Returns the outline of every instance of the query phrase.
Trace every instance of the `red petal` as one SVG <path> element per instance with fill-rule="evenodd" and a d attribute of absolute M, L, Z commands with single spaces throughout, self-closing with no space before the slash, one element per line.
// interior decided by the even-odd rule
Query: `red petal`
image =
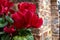
<path fill-rule="evenodd" d="M 23 12 L 23 11 L 28 10 L 32 12 L 35 12 L 36 10 L 36 5 L 28 2 L 22 2 L 18 4 L 18 9 Z"/>
<path fill-rule="evenodd" d="M 38 20 L 38 17 L 35 13 L 32 18 L 32 25 L 36 25 L 36 24 Z"/>
<path fill-rule="evenodd" d="M 9 33 L 9 29 L 10 28 L 6 27 L 4 28 L 4 32 Z"/>
<path fill-rule="evenodd" d="M 42 18 L 40 18 L 36 15 L 34 14 L 33 18 L 32 19 L 32 23 L 31 23 L 34 28 L 38 28 L 42 26 L 41 25 L 43 24 L 43 22 Z"/>
<path fill-rule="evenodd" d="M 15 11 L 11 9 L 9 9 L 10 13 L 13 14 L 15 13 Z"/>
<path fill-rule="evenodd" d="M 10 33 L 14 33 L 16 31 L 13 25 L 9 28 Z"/>
<path fill-rule="evenodd" d="M 12 17 L 14 21 L 20 21 L 20 16 L 16 13 L 14 14 L 12 14 L 11 17 Z"/>
<path fill-rule="evenodd" d="M 10 7 L 14 6 L 14 3 L 13 2 L 9 2 L 8 7 Z"/>
<path fill-rule="evenodd" d="M 38 18 L 38 21 L 36 25 L 36 28 L 42 27 L 41 26 L 43 23 L 43 21 L 41 17 L 39 20 Z"/>
<path fill-rule="evenodd" d="M 34 14 L 28 11 L 25 15 L 24 17 L 26 22 L 29 24 L 31 21 L 33 15 Z"/>

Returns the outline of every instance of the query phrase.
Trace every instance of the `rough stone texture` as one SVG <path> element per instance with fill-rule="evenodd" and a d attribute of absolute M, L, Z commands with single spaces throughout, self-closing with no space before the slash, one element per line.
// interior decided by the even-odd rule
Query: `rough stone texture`
<path fill-rule="evenodd" d="M 50 4 L 50 0 L 40 0 L 38 1 L 38 15 L 39 15 L 39 17 L 42 17 L 43 18 L 43 24 L 40 29 L 33 29 L 33 34 L 35 38 L 35 40 L 47 40 L 47 39 L 52 40 L 51 37 L 52 36 L 52 32 L 51 32 L 51 4 Z M 37 30 L 36 32 L 35 30 Z M 35 32 L 34 32 L 35 31 Z"/>
<path fill-rule="evenodd" d="M 41 31 L 37 31 L 37 32 L 35 31 L 36 33 L 38 33 L 37 35 L 35 34 L 36 36 L 35 37 L 36 40 L 45 40 L 47 38 L 50 40 L 51 39 L 51 40 L 59 40 L 59 27 L 60 27 L 60 25 L 59 26 L 60 14 L 58 13 L 58 7 L 57 7 L 57 3 L 56 3 L 57 1 L 55 0 L 54 1 L 51 1 L 51 3 L 50 3 L 50 0 L 39 0 L 39 3 L 38 4 L 40 5 L 38 6 L 39 7 L 38 9 L 40 10 L 38 11 L 39 17 L 42 17 L 44 21 L 44 23 L 43 23 L 42 27 L 40 29 L 37 29 Z M 44 32 L 46 28 L 47 30 L 50 29 L 50 27 L 52 28 L 52 33 L 51 33 L 51 30 Z M 52 35 L 52 39 L 51 39 L 51 35 Z M 39 33 L 40 35 L 38 35 Z M 50 34 L 48 35 L 48 34 Z M 49 36 L 47 37 L 47 36 Z M 44 33 L 43 32 L 44 32 Z M 42 33 L 42 34 L 41 34 Z M 49 38 L 48 37 L 49 37 Z"/>
<path fill-rule="evenodd" d="M 52 38 L 54 40 L 59 40 L 59 14 L 58 10 L 57 1 L 52 1 L 51 6 L 51 10 L 52 14 L 51 12 L 52 24 L 51 28 L 52 26 L 52 33 L 53 31 Z"/>

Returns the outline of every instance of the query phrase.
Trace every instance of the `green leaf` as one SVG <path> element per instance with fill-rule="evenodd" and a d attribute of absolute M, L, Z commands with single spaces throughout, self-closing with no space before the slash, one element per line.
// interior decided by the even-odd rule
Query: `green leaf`
<path fill-rule="evenodd" d="M 28 39 L 26 40 L 34 40 L 34 39 L 33 35 L 29 35 L 25 37 Z"/>
<path fill-rule="evenodd" d="M 27 40 L 26 37 L 22 36 L 15 36 L 15 38 L 14 36 L 12 40 Z"/>
<path fill-rule="evenodd" d="M 30 28 L 29 30 L 25 29 L 21 29 L 20 31 L 19 29 L 19 35 L 13 37 L 13 40 L 34 40 L 34 38 L 32 34 Z"/>
<path fill-rule="evenodd" d="M 31 29 L 26 29 L 29 31 L 31 31 Z"/>
<path fill-rule="evenodd" d="M 6 21 L 2 18 L 0 18 L 0 23 L 4 23 Z"/>
<path fill-rule="evenodd" d="M 21 36 L 17 36 L 19 35 L 15 36 L 14 36 L 12 40 L 34 40 L 34 39 L 33 35 Z"/>
<path fill-rule="evenodd" d="M 25 29 L 21 29 L 19 32 L 19 35 L 23 36 L 30 35 L 32 34 L 30 30 Z"/>
<path fill-rule="evenodd" d="M 1 40 L 10 40 L 10 39 L 9 35 L 3 35 L 1 38 Z"/>
<path fill-rule="evenodd" d="M 8 24 L 8 22 L 6 22 L 4 18 L 0 18 L 0 28 L 2 28 Z"/>
<path fill-rule="evenodd" d="M 21 36 L 22 40 L 27 40 L 26 37 L 22 37 Z"/>
<path fill-rule="evenodd" d="M 0 32 L 0 36 L 2 34 L 4 34 L 4 32 Z"/>
<path fill-rule="evenodd" d="M 11 23 L 13 23 L 14 22 L 12 18 L 8 16 L 6 16 L 6 20 Z"/>
<path fill-rule="evenodd" d="M 6 23 L 0 23 L 0 28 L 2 28 L 8 24 L 8 22 L 4 22 Z"/>
<path fill-rule="evenodd" d="M 12 40 L 18 40 L 18 36 L 14 36 Z"/>

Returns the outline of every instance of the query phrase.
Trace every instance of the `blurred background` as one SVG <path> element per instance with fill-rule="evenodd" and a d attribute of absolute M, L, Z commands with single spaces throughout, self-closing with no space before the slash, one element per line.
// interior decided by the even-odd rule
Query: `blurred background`
<path fill-rule="evenodd" d="M 39 17 L 42 17 L 44 22 L 41 28 L 37 29 L 32 29 L 32 32 L 34 36 L 35 40 L 59 40 L 59 33 L 60 23 L 59 25 L 60 21 L 59 23 L 60 17 L 60 6 L 59 2 L 60 4 L 59 0 L 10 0 L 15 3 L 14 10 L 18 10 L 17 5 L 19 2 L 34 2 L 32 3 L 36 4 L 37 8 L 36 11 Z"/>

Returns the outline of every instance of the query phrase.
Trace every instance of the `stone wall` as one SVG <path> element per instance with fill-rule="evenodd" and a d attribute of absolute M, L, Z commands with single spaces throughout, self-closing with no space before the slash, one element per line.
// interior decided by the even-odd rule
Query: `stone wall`
<path fill-rule="evenodd" d="M 38 30 L 34 32 L 34 34 L 35 40 L 48 40 L 46 39 L 51 40 L 52 40 L 51 37 L 52 37 L 51 24 L 51 7 L 50 0 L 39 0 L 38 3 L 38 13 L 39 17 L 42 17 L 43 19 L 43 24 L 40 29 L 35 29 Z M 33 30 L 35 30 L 34 28 Z"/>
<path fill-rule="evenodd" d="M 52 33 L 53 31 L 52 38 L 54 40 L 59 40 L 59 13 L 57 4 L 57 0 L 56 1 L 52 1 L 51 4 L 51 13 L 52 11 L 51 15 L 52 21 L 52 27 L 51 25 L 52 29 Z"/>

